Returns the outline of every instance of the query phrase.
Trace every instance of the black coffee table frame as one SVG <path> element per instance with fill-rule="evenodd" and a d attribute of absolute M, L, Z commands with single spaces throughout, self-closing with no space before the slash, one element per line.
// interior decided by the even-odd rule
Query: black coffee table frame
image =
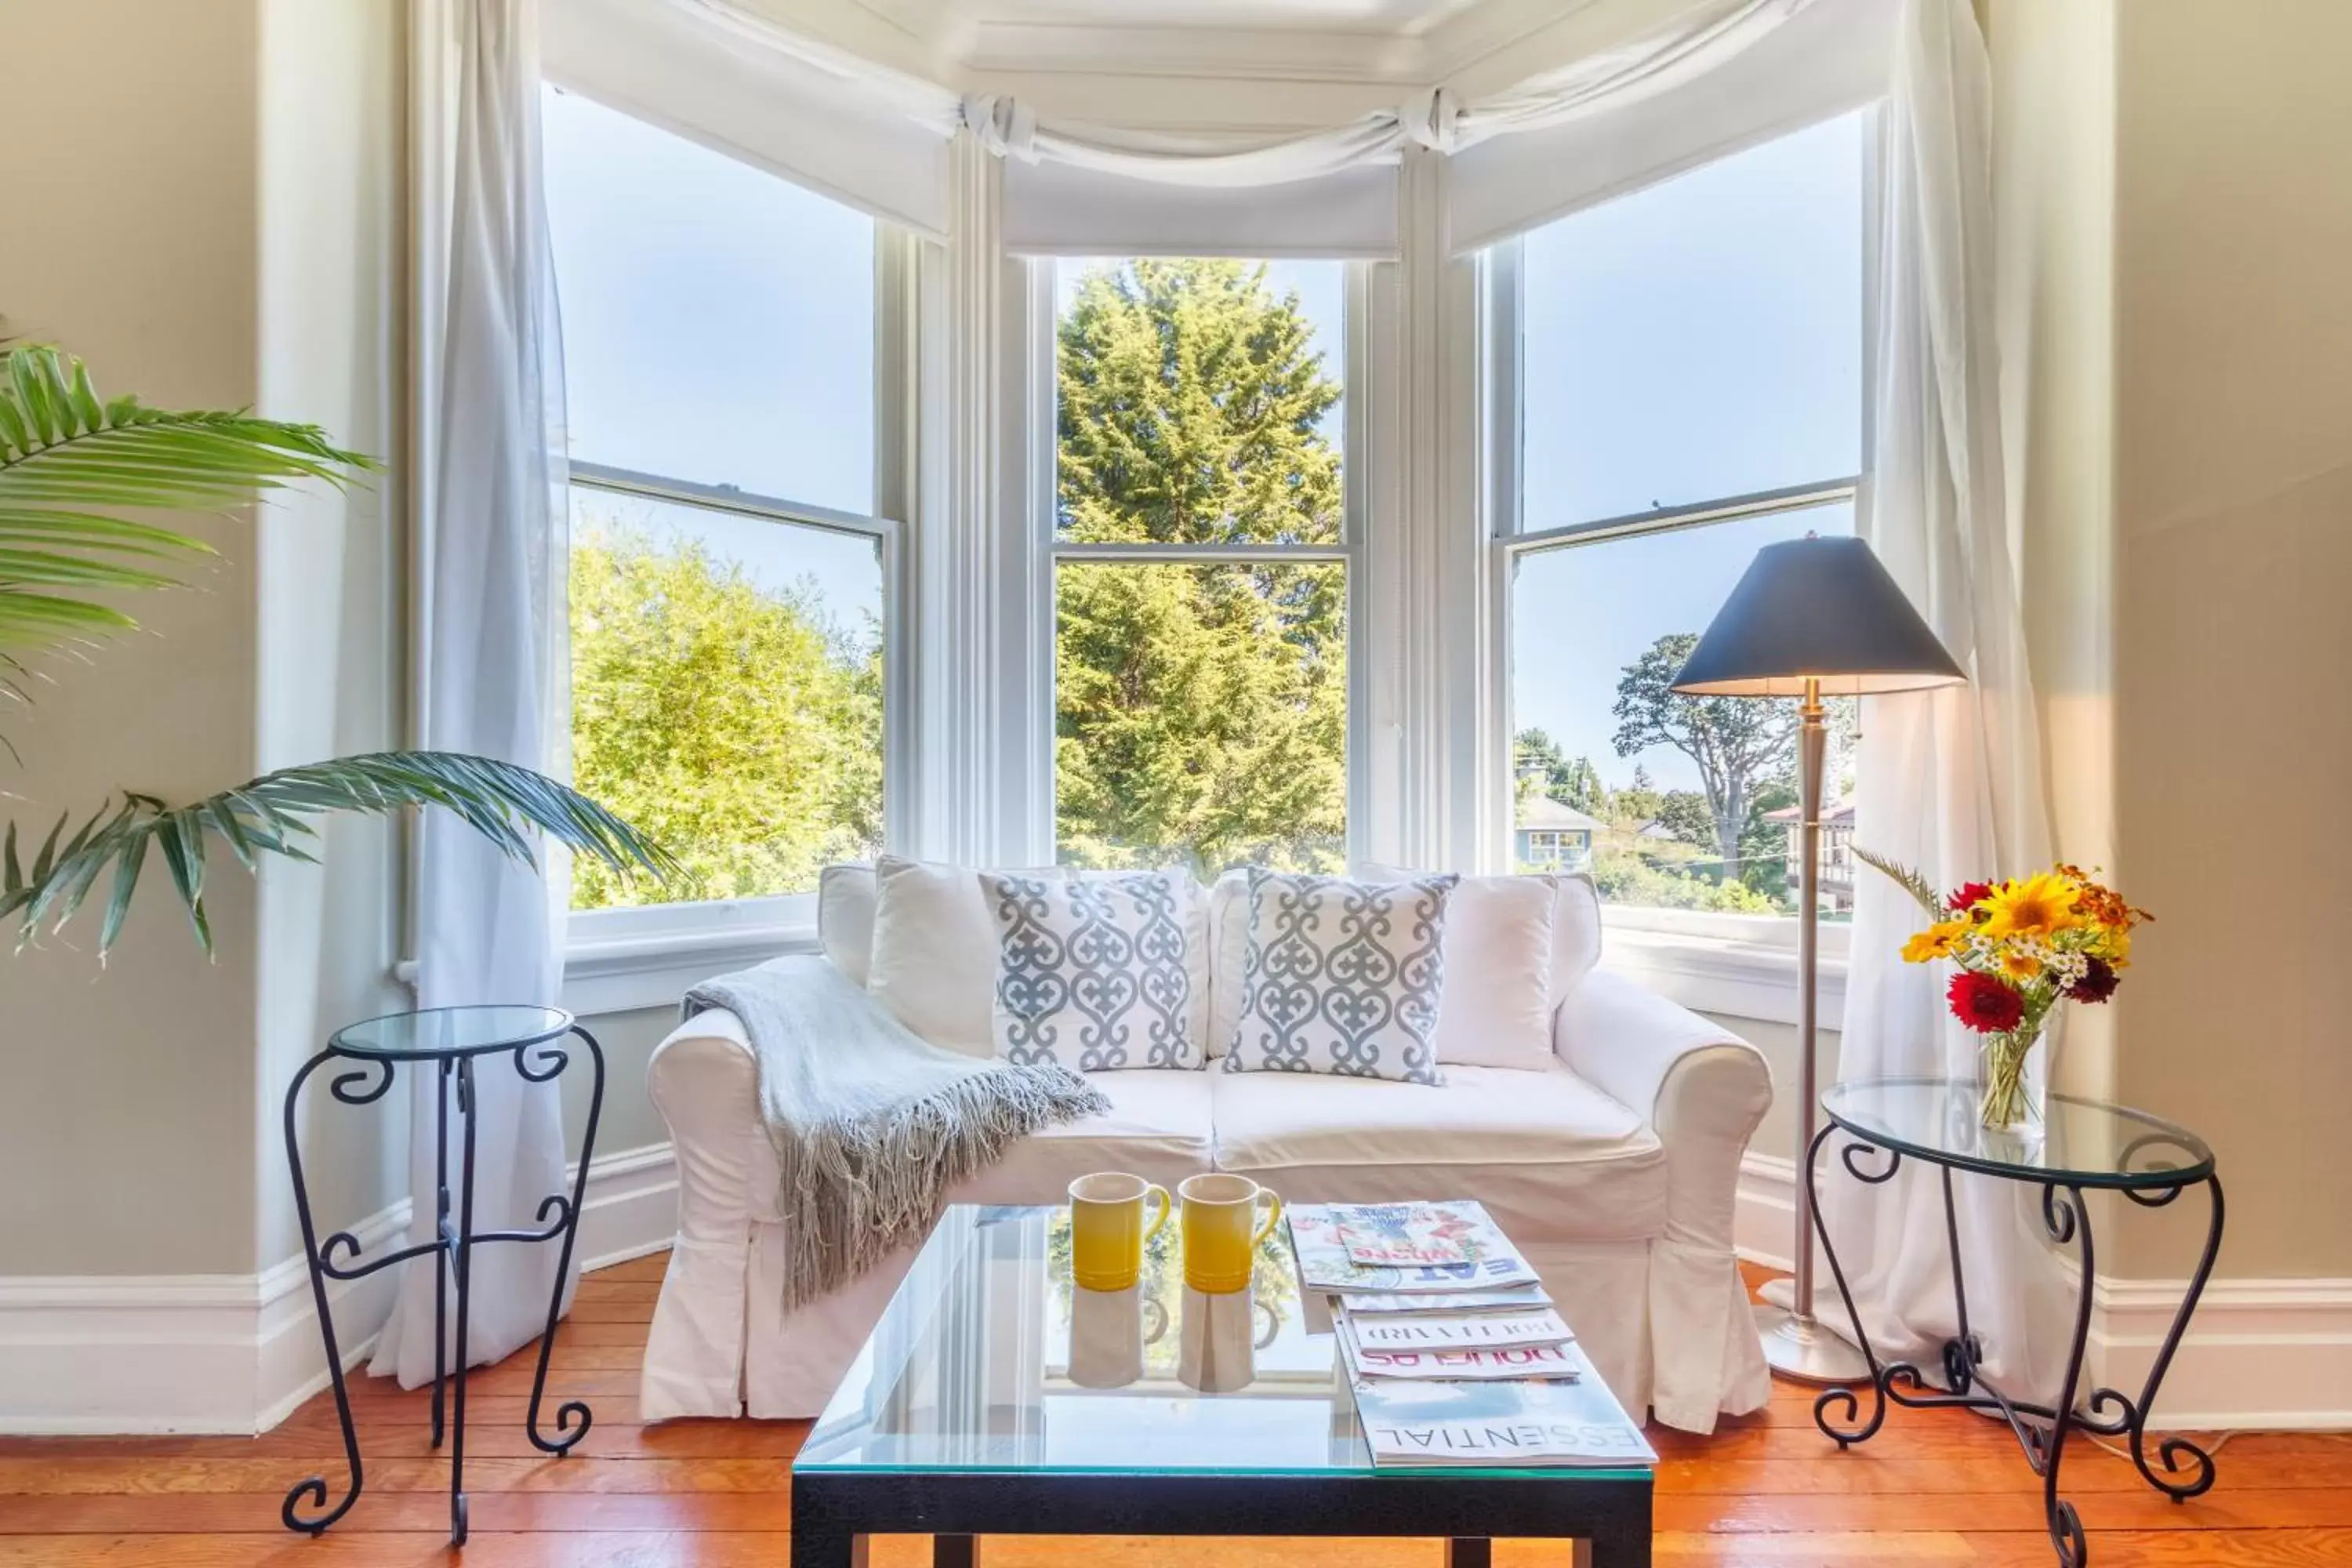
<path fill-rule="evenodd" d="M 992 1534 L 1447 1538 L 1449 1568 L 1488 1568 L 1493 1538 L 1545 1538 L 1574 1542 L 1578 1568 L 1647 1568 L 1651 1563 L 1653 1477 L 1646 1469 L 1621 1476 L 1465 1475 L 1428 1471 L 1354 1476 L 1180 1472 L 1134 1474 L 813 1469 L 793 1475 L 792 1553 L 793 1568 L 864 1568 L 867 1534 L 931 1534 L 936 1568 L 972 1568 L 979 1557 L 976 1537 Z"/>
<path fill-rule="evenodd" d="M 559 1241 L 561 1254 L 538 1352 L 525 1426 L 530 1442 L 541 1452 L 562 1458 L 585 1436 L 593 1418 L 583 1401 L 566 1401 L 556 1412 L 553 1436 L 541 1430 L 541 1404 L 575 1241 L 604 1091 L 604 1064 L 598 1042 L 566 1012 L 546 1010 L 560 1025 L 528 1036 L 446 1048 L 360 1048 L 345 1044 L 343 1030 L 298 1071 L 284 1098 L 283 1131 L 308 1268 L 349 1472 L 348 1490 L 331 1504 L 328 1479 L 313 1475 L 290 1488 L 281 1507 L 281 1522 L 289 1530 L 315 1536 L 335 1523 L 357 1503 L 365 1481 L 362 1460 L 327 1289 L 328 1280 L 354 1280 L 416 1257 L 436 1257 L 434 1302 L 435 1369 L 430 1406 L 430 1446 L 449 1445 L 450 1544 L 463 1546 L 468 1532 L 464 1458 L 473 1248 L 485 1243 Z M 318 1237 L 297 1134 L 297 1105 L 305 1084 L 319 1069 L 336 1060 L 356 1065 L 328 1081 L 328 1093 L 344 1104 L 364 1107 L 384 1098 L 403 1064 L 429 1064 L 438 1076 L 436 1124 L 437 1209 L 432 1237 L 361 1262 L 361 1242 L 348 1230 Z M 514 1071 L 530 1083 L 557 1079 L 570 1064 L 569 1036 L 586 1046 L 593 1069 L 582 1153 L 570 1193 L 551 1194 L 537 1207 L 537 1230 L 477 1231 L 474 1227 L 476 1061 L 482 1057 L 510 1054 Z M 453 1093 L 460 1126 L 460 1166 L 453 1201 L 449 1115 Z M 456 1365 L 449 1366 L 449 1314 L 454 1284 Z"/>
<path fill-rule="evenodd" d="M 1829 1118 L 1809 1149 L 1803 1174 L 1809 1192 L 1815 1188 L 1822 1148 L 1834 1134 L 1850 1140 L 1840 1154 L 1849 1174 L 1868 1184 L 1890 1182 L 1906 1156 L 1937 1167 L 1957 1311 L 1957 1333 L 1941 1347 L 1943 1386 L 1937 1386 L 1912 1363 L 1883 1361 L 1867 1338 L 1815 1195 L 1813 1226 L 1872 1376 L 1861 1394 L 1842 1385 L 1825 1390 L 1814 1402 L 1815 1425 L 1843 1449 L 1871 1438 L 1884 1425 L 1889 1403 L 1913 1408 L 1954 1407 L 1997 1414 L 2006 1420 L 2042 1488 L 2046 1528 L 2062 1568 L 2081 1568 L 2089 1560 L 2086 1536 L 2076 1510 L 2060 1492 L 2061 1468 L 2070 1431 L 2128 1439 L 2133 1464 L 2147 1483 L 2179 1503 L 2205 1493 L 2216 1481 L 2215 1463 L 2208 1450 L 2183 1436 L 2165 1436 L 2155 1445 L 2158 1464 L 2149 1459 L 2148 1415 L 2218 1256 L 2224 1221 L 2223 1193 L 2211 1156 L 2166 1122 L 2124 1107 L 2099 1109 L 2147 1127 L 2111 1172 L 2045 1172 L 2027 1164 L 1964 1156 L 1916 1145 L 1896 1148 L 1873 1129 L 1843 1117 L 1826 1095 L 1822 1106 Z M 1955 1170 L 2036 1185 L 2043 1227 L 2055 1245 L 2077 1248 L 2080 1285 L 2061 1393 L 2053 1405 L 2012 1398 L 1983 1375 L 1981 1342 L 1970 1329 L 1953 1191 Z M 2095 1244 L 2085 1189 L 2116 1191 L 2143 1208 L 2164 1207 L 2198 1184 L 2209 1191 L 2209 1223 L 2203 1253 L 2137 1399 L 2109 1386 L 2093 1388 L 2077 1409 L 2096 1272 Z"/>

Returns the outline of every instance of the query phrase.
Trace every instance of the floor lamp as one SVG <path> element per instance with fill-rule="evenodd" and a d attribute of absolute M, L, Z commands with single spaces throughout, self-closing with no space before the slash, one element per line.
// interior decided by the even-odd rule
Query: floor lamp
<path fill-rule="evenodd" d="M 1799 705 L 1801 854 L 1798 1159 L 1806 1159 L 1811 1147 L 1818 1108 L 1815 1065 L 1820 817 L 1826 742 L 1824 698 L 1909 691 L 1963 681 L 1961 670 L 1863 540 L 1809 536 L 1761 549 L 1677 675 L 1671 689 L 1685 695 L 1797 699 Z M 1843 1383 L 1865 1380 L 1870 1371 L 1858 1349 L 1820 1325 L 1814 1316 L 1813 1224 L 1808 1183 L 1795 1182 L 1794 1293 L 1791 1310 L 1763 1305 L 1755 1309 L 1767 1361 L 1777 1373 L 1808 1383 Z"/>

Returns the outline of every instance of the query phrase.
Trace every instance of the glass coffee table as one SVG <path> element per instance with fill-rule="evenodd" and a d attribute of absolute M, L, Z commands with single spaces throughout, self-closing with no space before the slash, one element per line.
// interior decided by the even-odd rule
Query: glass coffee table
<path fill-rule="evenodd" d="M 1485 1568 L 1493 1538 L 1550 1538 L 1575 1544 L 1563 1560 L 1599 1568 L 1643 1568 L 1651 1562 L 1652 1468 L 1374 1469 L 1328 1319 L 1302 1293 L 1284 1226 L 1261 1246 L 1254 1287 L 1239 1296 L 1204 1297 L 1183 1287 L 1179 1225 L 1168 1224 L 1150 1243 L 1142 1280 L 1131 1293 L 1078 1292 L 1072 1284 L 1066 1208 L 958 1205 L 948 1208 L 792 1466 L 794 1568 L 862 1565 L 868 1534 L 932 1534 L 935 1564 L 973 1564 L 980 1535 L 1006 1534 L 1444 1538 L 1454 1568 Z"/>

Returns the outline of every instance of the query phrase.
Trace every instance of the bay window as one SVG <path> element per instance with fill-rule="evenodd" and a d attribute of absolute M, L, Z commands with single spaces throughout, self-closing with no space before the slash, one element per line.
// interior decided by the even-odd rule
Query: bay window
<path fill-rule="evenodd" d="M 1728 929 L 1712 916 L 1787 916 L 1797 908 L 1787 858 L 1796 786 L 1793 703 L 1673 695 L 1671 679 L 1759 546 L 1784 539 L 1852 531 L 1864 481 L 1864 167 L 1873 119 L 1867 110 L 1812 126 L 1565 217 L 1491 249 L 1486 258 L 1492 515 L 1514 865 L 1557 862 L 1561 832 L 1588 836 L 1588 867 L 1616 926 Z M 1854 714 L 1836 713 L 1825 809 L 1851 794 Z"/>
<path fill-rule="evenodd" d="M 696 877 L 692 885 L 620 882 L 592 865 L 574 868 L 574 931 L 646 933 L 799 921 L 824 863 L 873 855 L 884 840 L 898 525 L 877 514 L 877 221 L 864 214 L 583 97 L 549 88 L 543 108 L 549 215 L 563 325 L 571 480 L 571 742 L 577 785 L 667 844 Z"/>

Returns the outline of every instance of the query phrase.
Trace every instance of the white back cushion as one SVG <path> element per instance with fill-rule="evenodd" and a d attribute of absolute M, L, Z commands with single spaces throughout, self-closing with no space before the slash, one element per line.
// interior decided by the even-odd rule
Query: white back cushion
<path fill-rule="evenodd" d="M 1208 1054 L 1220 1058 L 1227 1053 L 1240 1016 L 1244 987 L 1248 921 L 1247 870 L 1236 868 L 1221 875 L 1207 892 L 1209 944 L 1211 961 Z"/>
<path fill-rule="evenodd" d="M 820 873 L 817 916 L 819 943 L 825 956 L 837 969 L 861 987 L 867 985 L 874 937 L 877 890 L 876 868 L 870 862 L 827 865 Z"/>
<path fill-rule="evenodd" d="M 902 1024 L 931 1044 L 983 1058 L 995 1055 L 992 1021 L 999 960 L 999 927 L 982 892 L 979 870 L 883 856 L 875 866 L 877 890 L 866 989 Z M 1187 894 L 1184 914 L 1188 973 L 1196 995 L 1210 988 L 1206 900 L 1190 877 L 1180 879 Z M 1129 873 L 1052 868 L 1013 868 L 1013 875 L 1055 878 L 1118 876 Z M 1196 1038 L 1207 1025 L 1207 1009 L 1192 1010 Z"/>

